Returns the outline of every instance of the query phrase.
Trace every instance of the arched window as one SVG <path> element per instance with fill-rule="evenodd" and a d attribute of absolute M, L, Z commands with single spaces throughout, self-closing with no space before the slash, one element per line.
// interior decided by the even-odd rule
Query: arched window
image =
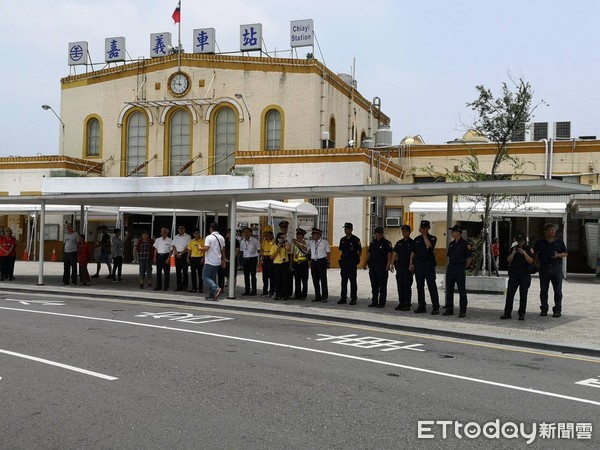
<path fill-rule="evenodd" d="M 237 148 L 237 115 L 231 107 L 225 106 L 218 110 L 215 117 L 214 134 L 214 151 L 213 174 L 219 175 L 229 173 L 230 169 L 235 163 L 235 152 Z"/>
<path fill-rule="evenodd" d="M 189 112 L 181 109 L 171 115 L 169 123 L 169 175 L 176 175 L 182 167 L 191 159 L 190 145 L 191 141 L 191 121 Z"/>
<path fill-rule="evenodd" d="M 146 161 L 147 149 L 147 126 L 146 115 L 140 111 L 135 111 L 129 116 L 127 121 L 126 152 L 126 169 L 125 174 L 127 174 Z M 146 172 L 144 170 L 140 170 L 131 176 L 144 176 Z"/>
<path fill-rule="evenodd" d="M 267 150 L 281 150 L 281 114 L 277 109 L 272 109 L 267 112 L 265 122 L 265 139 L 264 148 Z"/>
<path fill-rule="evenodd" d="M 356 146 L 358 147 L 362 147 L 362 143 L 364 142 L 366 138 L 366 134 L 364 130 L 361 133 L 360 141 L 358 142 Z"/>
<path fill-rule="evenodd" d="M 96 157 L 100 156 L 101 146 L 101 129 L 100 122 L 97 118 L 93 117 L 87 121 L 86 130 L 86 134 L 85 153 L 86 157 Z"/>
<path fill-rule="evenodd" d="M 335 148 L 336 136 L 336 122 L 334 117 L 333 116 L 330 118 L 329 129 L 329 139 L 331 142 L 331 148 Z"/>

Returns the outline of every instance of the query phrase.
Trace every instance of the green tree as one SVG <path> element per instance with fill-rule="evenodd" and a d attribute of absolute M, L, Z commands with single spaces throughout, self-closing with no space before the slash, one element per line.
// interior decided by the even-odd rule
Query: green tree
<path fill-rule="evenodd" d="M 528 163 L 517 156 L 510 154 L 510 142 L 516 132 L 524 131 L 527 123 L 532 119 L 534 111 L 542 102 L 532 107 L 533 91 L 531 85 L 521 78 L 514 80 L 510 77 L 510 84 L 503 81 L 499 95 L 495 96 L 491 90 L 482 85 L 475 86 L 479 97 L 466 105 L 475 112 L 474 121 L 468 128 L 474 132 L 487 138 L 495 147 L 495 153 L 491 166 L 485 168 L 481 165 L 476 146 L 469 147 L 469 156 L 459 162 L 453 171 L 445 168 L 440 171 L 430 164 L 425 170 L 428 174 L 452 182 L 466 182 L 500 180 L 509 177 L 513 178 L 523 174 Z M 510 201 L 518 203 L 513 196 L 500 193 L 469 197 L 476 207 L 483 210 L 482 220 L 483 224 L 481 237 L 477 240 L 479 248 L 474 249 L 479 257 L 475 259 L 480 261 L 485 247 L 486 260 L 490 262 L 488 266 L 488 274 L 492 269 L 491 242 L 492 208 L 500 203 Z M 479 264 L 475 269 L 476 274 L 479 270 Z"/>

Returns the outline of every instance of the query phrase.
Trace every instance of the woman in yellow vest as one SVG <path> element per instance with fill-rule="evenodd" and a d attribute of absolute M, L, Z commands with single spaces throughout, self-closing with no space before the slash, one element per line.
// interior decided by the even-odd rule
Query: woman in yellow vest
<path fill-rule="evenodd" d="M 283 233 L 279 232 L 277 236 L 276 243 L 271 248 L 270 258 L 273 263 L 273 267 L 275 290 L 275 300 L 289 300 L 289 294 L 287 290 L 287 279 L 289 271 L 289 264 L 288 255 L 291 251 L 291 248 L 289 244 L 286 240 Z"/>
<path fill-rule="evenodd" d="M 307 297 L 309 268 L 308 270 L 309 249 L 305 240 L 306 231 L 299 227 L 296 231 L 296 237 L 293 241 L 292 249 L 293 261 L 292 267 L 295 287 L 294 292 L 294 299 L 301 300 L 305 300 Z"/>

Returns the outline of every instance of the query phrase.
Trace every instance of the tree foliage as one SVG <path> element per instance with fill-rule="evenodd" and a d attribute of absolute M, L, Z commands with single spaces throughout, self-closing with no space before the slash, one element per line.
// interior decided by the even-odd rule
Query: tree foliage
<path fill-rule="evenodd" d="M 470 182 L 499 180 L 522 175 L 529 163 L 518 157 L 510 154 L 510 143 L 515 133 L 524 129 L 533 117 L 533 112 L 539 105 L 532 106 L 533 92 L 531 85 L 522 79 L 514 80 L 510 77 L 510 84 L 503 81 L 500 92 L 496 97 L 490 89 L 482 85 L 475 86 L 479 97 L 466 105 L 476 113 L 473 123 L 468 126 L 469 130 L 484 137 L 495 146 L 495 152 L 491 166 L 483 168 L 477 153 L 477 145 L 469 147 L 469 156 L 458 162 L 453 170 L 446 168 L 438 170 L 431 164 L 423 169 L 431 176 L 451 182 Z M 490 231 L 492 219 L 491 212 L 494 206 L 508 200 L 509 195 L 498 193 L 479 196 L 475 195 L 468 198 L 475 206 L 483 209 L 483 225 L 482 234 L 478 240 L 481 253 L 485 242 L 487 260 L 491 262 L 491 235 Z"/>

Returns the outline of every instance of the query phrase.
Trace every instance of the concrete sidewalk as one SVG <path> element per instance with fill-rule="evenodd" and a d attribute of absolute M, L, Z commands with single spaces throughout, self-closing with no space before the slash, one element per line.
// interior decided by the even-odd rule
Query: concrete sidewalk
<path fill-rule="evenodd" d="M 86 296 L 202 305 L 222 309 L 240 309 L 287 315 L 300 316 L 371 325 L 409 331 L 496 343 L 600 357 L 600 286 L 594 275 L 570 275 L 563 283 L 563 317 L 557 318 L 539 316 L 539 280 L 535 274 L 529 291 L 528 312 L 524 321 L 517 321 L 518 293 L 512 320 L 500 320 L 504 305 L 505 296 L 488 294 L 469 294 L 469 307 L 466 319 L 458 319 L 457 315 L 446 317 L 395 311 L 397 300 L 395 277 L 391 274 L 388 284 L 388 303 L 384 309 L 368 308 L 370 301 L 370 285 L 367 271 L 360 270 L 358 275 L 359 295 L 358 305 L 336 305 L 340 291 L 339 269 L 332 269 L 328 271 L 329 303 L 311 303 L 312 281 L 309 279 L 309 297 L 307 301 L 277 301 L 267 298 L 241 296 L 243 276 L 239 273 L 235 299 L 220 298 L 217 302 L 205 300 L 204 295 L 184 292 L 142 290 L 138 289 L 137 265 L 125 264 L 123 268 L 124 282 L 116 282 L 103 278 L 107 275 L 105 265 L 99 279 L 92 279 L 93 286 L 62 286 L 62 263 L 45 263 L 44 286 L 37 286 L 38 263 L 17 261 L 15 269 L 15 280 L 0 283 L 0 299 L 11 292 L 58 294 L 68 296 Z M 438 287 L 443 283 L 443 273 L 438 273 Z M 413 305 L 416 305 L 416 288 L 413 284 Z M 171 274 L 171 287 L 175 284 L 174 268 Z M 439 294 L 443 305 L 444 292 L 440 288 Z M 90 273 L 95 273 L 95 264 L 90 264 Z M 426 300 L 430 311 L 429 295 L 426 290 Z M 550 290 L 550 307 L 554 303 Z M 262 286 L 259 273 L 259 293 Z M 456 294 L 455 305 L 459 302 Z"/>

